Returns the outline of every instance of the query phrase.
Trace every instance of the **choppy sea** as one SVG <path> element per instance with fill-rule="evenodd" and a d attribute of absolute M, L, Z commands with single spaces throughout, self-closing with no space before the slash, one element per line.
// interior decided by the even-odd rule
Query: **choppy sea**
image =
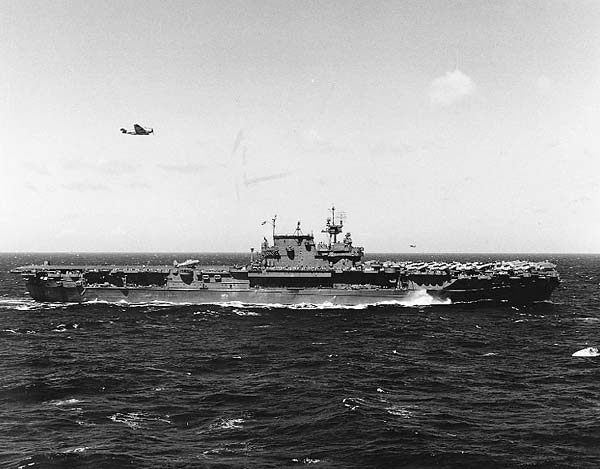
<path fill-rule="evenodd" d="M 467 255 L 417 256 L 386 255 L 381 258 L 430 260 L 547 259 L 558 264 L 562 282 L 550 301 L 521 307 L 487 303 L 435 305 L 423 298 L 398 305 L 373 305 L 348 309 L 323 304 L 296 308 L 234 304 L 197 305 L 39 304 L 28 298 L 19 277 L 7 271 L 27 263 L 164 263 L 196 257 L 206 264 L 244 263 L 243 254 L 0 254 L 0 465 L 17 468 L 207 467 L 423 468 L 432 467 L 491 468 L 515 467 L 600 468 L 600 358 L 576 358 L 571 355 L 583 347 L 600 345 L 600 256 L 585 255 L 511 256 Z"/>

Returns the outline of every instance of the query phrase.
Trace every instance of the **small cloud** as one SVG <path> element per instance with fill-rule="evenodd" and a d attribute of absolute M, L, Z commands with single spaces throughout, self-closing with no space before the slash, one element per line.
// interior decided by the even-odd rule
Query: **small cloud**
<path fill-rule="evenodd" d="M 435 105 L 446 106 L 463 99 L 475 92 L 476 86 L 473 80 L 461 71 L 457 69 L 453 71 L 448 72 L 444 75 L 433 80 L 430 85 L 429 90 L 429 94 L 430 102 Z"/>
<path fill-rule="evenodd" d="M 547 76 L 543 75 L 536 80 L 536 87 L 539 93 L 545 95 L 550 93 L 554 88 L 554 83 L 552 79 Z"/>

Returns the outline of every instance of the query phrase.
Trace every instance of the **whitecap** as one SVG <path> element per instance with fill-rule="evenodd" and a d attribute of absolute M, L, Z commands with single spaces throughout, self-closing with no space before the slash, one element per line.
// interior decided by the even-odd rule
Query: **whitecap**
<path fill-rule="evenodd" d="M 233 311 L 236 315 L 241 316 L 260 316 L 260 314 L 256 312 L 252 311 L 247 311 L 235 310 Z"/>
<path fill-rule="evenodd" d="M 38 308 L 39 304 L 32 299 L 22 298 L 8 298 L 0 300 L 0 308 L 5 309 L 14 309 L 22 311 L 32 310 Z"/>
<path fill-rule="evenodd" d="M 447 298 L 446 299 L 436 298 L 432 296 L 425 290 L 417 290 L 409 292 L 406 297 L 402 299 L 385 301 L 376 303 L 378 305 L 397 305 L 409 307 L 420 306 L 443 305 L 447 305 L 452 303 L 451 299 Z"/>
<path fill-rule="evenodd" d="M 80 447 L 70 448 L 62 451 L 61 453 L 65 454 L 72 453 L 80 453 L 84 452 L 90 448 L 85 446 L 84 447 Z"/>
<path fill-rule="evenodd" d="M 50 401 L 49 404 L 57 406 L 61 406 L 72 405 L 77 404 L 82 402 L 81 400 L 73 398 L 69 399 Z"/>
<path fill-rule="evenodd" d="M 452 303 L 450 299 L 443 299 L 435 298 L 423 290 L 410 291 L 407 296 L 400 299 L 395 299 L 369 302 L 351 305 L 340 304 L 327 301 L 320 303 L 299 303 L 295 304 L 271 303 L 247 303 L 239 301 L 209 302 L 182 302 L 155 300 L 148 302 L 132 303 L 124 299 L 117 301 L 110 301 L 95 299 L 86 301 L 82 303 L 43 303 L 25 304 L 16 308 L 31 309 L 38 309 L 42 304 L 44 308 L 60 308 L 69 305 L 85 305 L 104 304 L 132 308 L 183 306 L 200 305 L 211 305 L 227 308 L 250 309 L 310 309 L 324 310 L 331 309 L 348 309 L 359 310 L 366 309 L 372 306 L 387 306 L 392 305 L 410 307 L 417 306 L 446 305 Z"/>
<path fill-rule="evenodd" d="M 33 466 L 37 463 L 34 462 L 30 462 L 32 463 L 25 464 L 18 466 L 17 465 L 17 469 L 24 469 L 24 468 Z M 29 457 L 25 459 L 27 460 L 32 458 L 30 457 Z"/>
<path fill-rule="evenodd" d="M 321 462 L 321 460 L 320 459 L 304 458 L 300 459 L 298 458 L 294 458 L 293 457 L 292 462 L 296 463 L 300 463 L 308 465 L 309 464 L 317 464 Z"/>
<path fill-rule="evenodd" d="M 388 414 L 401 417 L 407 419 L 411 418 L 413 414 L 413 413 L 406 408 L 398 406 L 392 406 L 385 409 Z"/>
<path fill-rule="evenodd" d="M 356 397 L 357 398 L 351 397 L 347 398 L 342 399 L 342 403 L 345 404 L 343 405 L 353 411 L 360 407 L 360 406 L 365 404 L 366 402 L 364 399 Z"/>
<path fill-rule="evenodd" d="M 370 304 L 349 305 L 337 304 L 327 301 L 320 303 L 298 303 L 294 304 L 272 303 L 245 303 L 237 301 L 226 302 L 208 303 L 209 304 L 214 304 L 223 307 L 229 307 L 241 309 L 294 309 L 298 309 L 302 310 L 307 309 L 311 310 L 316 309 L 316 310 L 325 309 L 366 309 Z"/>
<path fill-rule="evenodd" d="M 29 304 L 34 302 L 34 300 L 23 299 L 17 298 L 2 298 L 4 299 L 0 299 L 0 305 L 17 305 L 26 303 L 30 303 Z"/>
<path fill-rule="evenodd" d="M 139 428 L 143 425 L 149 423 L 158 422 L 162 422 L 170 424 L 172 423 L 169 418 L 164 418 L 160 417 L 150 416 L 141 412 L 137 412 L 123 413 L 118 412 L 107 418 L 113 421 L 118 423 L 122 423 L 133 429 Z"/>
<path fill-rule="evenodd" d="M 573 357 L 595 357 L 600 355 L 600 349 L 597 347 L 589 347 L 582 349 L 572 354 Z"/>
<path fill-rule="evenodd" d="M 211 428 L 215 429 L 232 430 L 237 429 L 241 429 L 245 419 L 239 418 L 230 418 L 226 419 L 224 418 L 213 424 Z"/>
<path fill-rule="evenodd" d="M 221 302 L 207 303 L 205 304 L 215 305 L 223 307 L 243 308 L 249 306 L 249 304 L 238 301 L 230 301 L 226 302 Z"/>

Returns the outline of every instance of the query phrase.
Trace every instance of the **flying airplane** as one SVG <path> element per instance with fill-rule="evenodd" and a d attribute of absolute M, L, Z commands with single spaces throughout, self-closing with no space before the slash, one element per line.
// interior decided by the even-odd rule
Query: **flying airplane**
<path fill-rule="evenodd" d="M 410 244 L 410 248 L 416 248 L 416 245 L 414 244 Z"/>
<path fill-rule="evenodd" d="M 138 124 L 134 124 L 134 129 L 132 130 L 128 130 L 124 128 L 119 129 L 123 134 L 136 135 L 145 135 L 154 134 L 154 132 L 153 128 L 146 127 L 146 128 Z"/>

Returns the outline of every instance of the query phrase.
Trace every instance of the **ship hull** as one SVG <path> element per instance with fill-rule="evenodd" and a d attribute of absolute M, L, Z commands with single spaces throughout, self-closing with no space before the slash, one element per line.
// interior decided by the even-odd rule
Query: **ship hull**
<path fill-rule="evenodd" d="M 29 293 L 36 301 L 51 302 L 68 302 L 79 303 L 103 301 L 113 303 L 142 303 L 157 302 L 203 304 L 227 302 L 239 302 L 247 304 L 284 305 L 325 304 L 348 306 L 383 303 L 415 304 L 487 301 L 518 303 L 527 303 L 547 300 L 556 286 L 545 282 L 538 286 L 461 289 L 374 289 L 300 288 L 248 288 L 214 289 L 202 288 L 176 289 L 161 287 L 74 287 L 29 285 Z"/>

